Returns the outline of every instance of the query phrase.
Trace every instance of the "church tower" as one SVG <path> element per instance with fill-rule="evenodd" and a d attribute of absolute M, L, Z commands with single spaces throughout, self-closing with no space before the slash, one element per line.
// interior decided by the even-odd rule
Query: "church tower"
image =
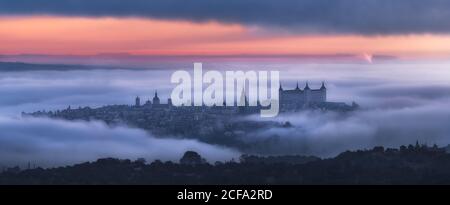
<path fill-rule="evenodd" d="M 140 99 L 138 95 L 135 100 L 135 106 L 138 107 L 142 104 L 140 104 Z"/>

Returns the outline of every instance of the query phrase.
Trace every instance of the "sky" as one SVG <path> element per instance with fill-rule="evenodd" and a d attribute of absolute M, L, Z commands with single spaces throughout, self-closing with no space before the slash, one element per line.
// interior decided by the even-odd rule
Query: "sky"
<path fill-rule="evenodd" d="M 378 55 L 409 59 L 450 59 L 450 2 L 443 0 L 400 0 L 396 1 L 384 0 L 337 0 L 333 1 L 319 0 L 285 0 L 281 1 L 261 0 L 195 0 L 187 2 L 182 0 L 127 0 L 0 0 L 0 55 L 18 55 L 29 54 L 52 55 L 115 55 L 122 54 L 160 56 L 187 56 L 191 55 L 210 56 L 253 56 L 339 55 L 350 54 L 370 61 L 371 56 Z"/>

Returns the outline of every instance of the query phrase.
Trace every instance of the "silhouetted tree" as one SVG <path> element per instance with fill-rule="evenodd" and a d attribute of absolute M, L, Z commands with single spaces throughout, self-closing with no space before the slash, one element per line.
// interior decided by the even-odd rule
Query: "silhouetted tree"
<path fill-rule="evenodd" d="M 180 164 L 189 165 L 195 165 L 202 164 L 206 163 L 206 160 L 200 156 L 197 152 L 191 151 L 187 151 L 180 160 Z"/>

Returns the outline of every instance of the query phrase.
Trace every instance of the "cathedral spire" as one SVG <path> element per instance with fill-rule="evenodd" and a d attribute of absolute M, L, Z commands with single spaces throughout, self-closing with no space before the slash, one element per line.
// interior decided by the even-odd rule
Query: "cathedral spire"
<path fill-rule="evenodd" d="M 300 90 L 299 87 L 298 80 L 297 82 L 295 90 L 296 88 L 296 90 Z"/>
<path fill-rule="evenodd" d="M 243 89 L 242 90 L 242 91 L 239 103 L 241 106 L 248 106 L 248 102 L 247 100 L 245 88 Z"/>
<path fill-rule="evenodd" d="M 282 84 L 280 83 L 279 91 L 283 91 Z"/>
<path fill-rule="evenodd" d="M 160 100 L 158 96 L 157 91 L 155 91 L 155 95 L 153 99 L 153 104 L 160 104 Z"/>

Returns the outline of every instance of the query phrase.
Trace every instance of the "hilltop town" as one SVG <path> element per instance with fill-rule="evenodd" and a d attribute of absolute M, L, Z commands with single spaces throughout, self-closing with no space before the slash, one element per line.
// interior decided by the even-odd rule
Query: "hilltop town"
<path fill-rule="evenodd" d="M 136 97 L 133 105 L 110 105 L 97 108 L 86 107 L 72 108 L 69 105 L 68 109 L 52 111 L 39 111 L 31 113 L 21 113 L 25 117 L 46 117 L 70 120 L 99 120 L 111 125 L 125 124 L 129 126 L 144 129 L 158 135 L 172 135 L 188 137 L 193 136 L 202 140 L 208 142 L 210 136 L 214 136 L 215 140 L 219 140 L 222 144 L 238 146 L 243 146 L 235 140 L 239 134 L 269 127 L 289 127 L 291 123 L 287 122 L 282 123 L 274 121 L 261 121 L 247 120 L 246 117 L 258 113 L 262 107 L 258 104 L 258 106 L 249 106 L 248 100 L 243 92 L 239 100 L 244 100 L 243 106 L 226 104 L 211 106 L 173 106 L 170 97 L 167 101 L 167 104 L 162 104 L 157 92 L 155 92 L 153 99 L 142 102 L 140 97 Z M 281 85 L 279 89 L 280 112 L 289 114 L 307 110 L 332 111 L 345 113 L 358 109 L 359 106 L 355 103 L 351 105 L 339 102 L 331 102 L 327 101 L 327 89 L 323 82 L 319 89 L 311 89 L 307 82 L 303 89 L 300 89 L 297 82 L 297 86 L 293 90 L 283 89 Z"/>

